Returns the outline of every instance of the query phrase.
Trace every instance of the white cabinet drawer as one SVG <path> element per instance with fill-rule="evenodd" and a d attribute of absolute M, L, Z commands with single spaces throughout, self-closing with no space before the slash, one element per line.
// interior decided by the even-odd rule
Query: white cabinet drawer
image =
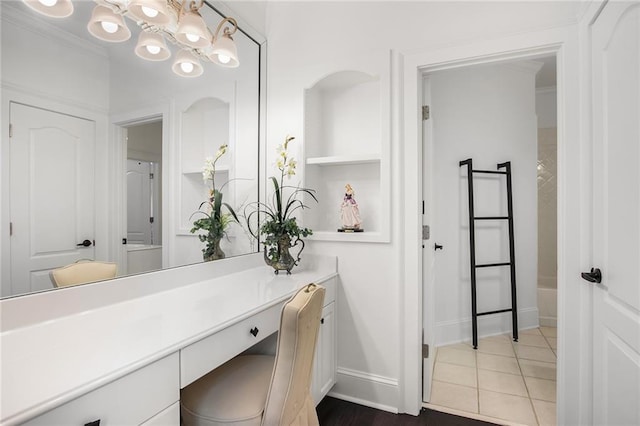
<path fill-rule="evenodd" d="M 180 403 L 176 402 L 166 409 L 156 415 L 142 424 L 141 426 L 176 426 L 180 425 Z"/>
<path fill-rule="evenodd" d="M 25 423 L 26 425 L 61 426 L 77 425 L 81 426 L 99 420 L 101 426 L 139 425 L 156 415 L 179 400 L 179 359 L 177 352 L 86 394 Z"/>
<path fill-rule="evenodd" d="M 214 334 L 184 348 L 180 352 L 180 388 L 185 387 L 227 361 L 265 338 L 279 329 L 280 313 L 285 302 L 281 302 L 238 323 L 232 325 Z M 250 330 L 257 330 L 257 335 L 253 335 Z"/>

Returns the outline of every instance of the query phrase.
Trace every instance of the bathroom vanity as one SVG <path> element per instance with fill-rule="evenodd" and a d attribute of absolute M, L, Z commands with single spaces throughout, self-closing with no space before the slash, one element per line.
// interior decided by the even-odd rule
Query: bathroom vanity
<path fill-rule="evenodd" d="M 1 388 L 0 423 L 38 425 L 71 424 L 120 425 L 125 424 L 178 425 L 180 389 L 279 330 L 280 309 L 297 289 L 311 282 L 323 285 L 327 288 L 315 362 L 312 393 L 317 403 L 335 383 L 336 359 L 336 310 L 337 263 L 335 257 L 306 256 L 292 275 L 274 275 L 273 270 L 264 265 L 261 253 L 113 280 L 105 282 L 1 300 Z"/>

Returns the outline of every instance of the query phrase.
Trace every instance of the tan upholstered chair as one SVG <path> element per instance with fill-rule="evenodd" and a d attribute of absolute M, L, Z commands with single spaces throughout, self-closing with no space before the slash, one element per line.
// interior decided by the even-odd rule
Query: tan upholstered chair
<path fill-rule="evenodd" d="M 91 261 L 81 261 L 50 271 L 50 277 L 55 287 L 63 287 L 76 285 L 115 278 L 117 271 L 117 265 L 114 263 Z"/>
<path fill-rule="evenodd" d="M 184 426 L 240 425 L 245 426 L 287 426 L 291 425 L 302 426 L 318 425 L 318 420 L 310 390 L 313 361 L 325 292 L 324 287 L 310 284 L 297 292 L 284 306 L 281 315 L 276 356 L 262 355 L 244 355 L 236 357 L 185 388 L 181 392 L 182 417 Z"/>

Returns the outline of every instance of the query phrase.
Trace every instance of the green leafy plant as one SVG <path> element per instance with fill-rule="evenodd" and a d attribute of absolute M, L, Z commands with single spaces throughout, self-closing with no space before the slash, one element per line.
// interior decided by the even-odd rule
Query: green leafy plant
<path fill-rule="evenodd" d="M 220 146 L 216 154 L 215 158 L 207 157 L 203 171 L 203 179 L 206 183 L 211 182 L 211 186 L 209 190 L 209 198 L 205 201 L 201 203 L 197 211 L 192 214 L 191 218 L 197 215 L 203 216 L 193 222 L 193 226 L 190 231 L 192 233 L 199 231 L 206 231 L 198 235 L 200 241 L 205 243 L 205 247 L 202 251 L 205 259 L 224 257 L 224 253 L 220 251 L 219 246 L 220 240 L 227 236 L 227 230 L 231 223 L 235 222 L 239 223 L 238 217 L 232 206 L 223 201 L 223 194 L 221 190 L 227 184 L 225 183 L 219 190 L 215 186 L 215 181 L 216 163 L 227 151 L 227 145 L 225 144 Z M 227 210 L 223 214 L 223 206 Z M 222 253 L 221 257 L 218 253 Z"/>
<path fill-rule="evenodd" d="M 285 177 L 289 179 L 294 176 L 297 164 L 294 158 L 289 155 L 288 151 L 289 143 L 295 138 L 291 136 L 287 136 L 283 144 L 278 146 L 278 158 L 275 165 L 280 172 L 279 178 L 273 176 L 269 179 L 273 186 L 273 192 L 270 203 L 251 203 L 254 210 L 245 215 L 248 230 L 256 240 L 261 234 L 265 237 L 264 244 L 267 251 L 266 257 L 276 263 L 279 259 L 278 241 L 284 236 L 288 236 L 293 245 L 302 238 L 313 234 L 311 229 L 299 226 L 294 214 L 297 210 L 308 208 L 298 196 L 306 194 L 316 201 L 315 190 L 296 186 L 285 185 Z M 251 223 L 255 215 L 264 216 L 256 225 Z"/>

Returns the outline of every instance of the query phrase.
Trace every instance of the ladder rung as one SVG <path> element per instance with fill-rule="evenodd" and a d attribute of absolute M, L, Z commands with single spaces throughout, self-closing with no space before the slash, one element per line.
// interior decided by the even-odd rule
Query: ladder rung
<path fill-rule="evenodd" d="M 477 313 L 477 316 L 489 315 L 494 314 L 507 312 L 511 312 L 512 310 L 510 307 L 509 309 L 505 309 L 493 311 L 485 312 L 481 313 Z"/>
<path fill-rule="evenodd" d="M 495 266 L 509 266 L 512 264 L 509 262 L 501 262 L 503 263 L 499 263 L 485 264 L 475 265 L 476 268 L 497 267 Z"/>
<path fill-rule="evenodd" d="M 482 170 L 472 170 L 472 173 L 476 173 L 491 174 L 500 174 L 505 175 L 508 173 L 504 171 Z"/>
<path fill-rule="evenodd" d="M 506 220 L 510 218 L 507 216 L 490 216 L 488 217 L 474 217 L 474 220 Z"/>

